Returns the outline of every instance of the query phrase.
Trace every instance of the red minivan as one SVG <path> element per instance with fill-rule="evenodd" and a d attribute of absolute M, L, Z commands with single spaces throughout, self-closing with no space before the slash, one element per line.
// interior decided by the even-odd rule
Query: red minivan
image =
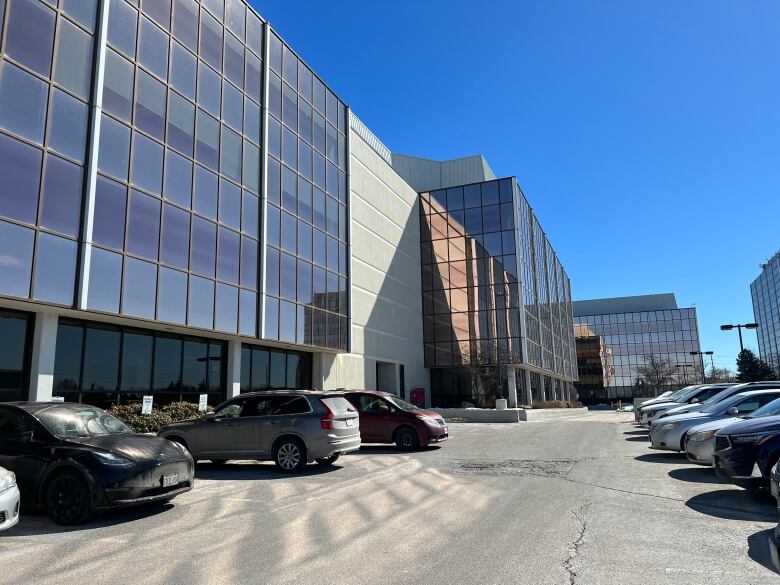
<path fill-rule="evenodd" d="M 358 409 L 361 438 L 362 443 L 395 443 L 400 449 L 409 450 L 446 440 L 448 436 L 448 426 L 439 413 L 422 409 L 407 402 L 390 393 L 366 390 L 351 390 L 341 393 Z"/>

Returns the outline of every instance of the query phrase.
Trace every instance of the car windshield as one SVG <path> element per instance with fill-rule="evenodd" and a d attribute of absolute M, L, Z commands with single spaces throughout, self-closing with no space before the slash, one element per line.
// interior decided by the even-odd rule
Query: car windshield
<path fill-rule="evenodd" d="M 89 437 L 116 434 L 133 433 L 132 429 L 119 420 L 100 409 L 94 407 L 77 405 L 59 405 L 43 409 L 36 414 L 39 421 L 56 437 L 65 439 L 72 438 Z"/>
<path fill-rule="evenodd" d="M 739 403 L 745 399 L 745 396 L 738 394 L 722 401 L 718 403 L 708 405 L 707 407 L 701 409 L 700 412 L 708 414 L 712 414 L 723 411 L 734 405 Z"/>
<path fill-rule="evenodd" d="M 394 396 L 385 396 L 385 399 L 390 403 L 401 410 L 405 411 L 409 411 L 418 410 L 418 407 L 399 398 Z"/>
<path fill-rule="evenodd" d="M 712 396 L 708 399 L 701 404 L 710 405 L 715 404 L 735 394 L 733 387 L 729 387 L 724 389 Z"/>
<path fill-rule="evenodd" d="M 780 415 L 780 397 L 762 407 L 743 417 L 749 419 L 762 417 L 767 416 Z"/>

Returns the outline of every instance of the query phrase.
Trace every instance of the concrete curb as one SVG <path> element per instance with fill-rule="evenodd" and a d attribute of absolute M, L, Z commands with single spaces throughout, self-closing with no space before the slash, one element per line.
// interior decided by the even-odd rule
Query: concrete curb
<path fill-rule="evenodd" d="M 533 409 L 511 408 L 502 410 L 471 408 L 438 408 L 430 409 L 440 414 L 446 419 L 459 419 L 465 422 L 476 423 L 515 423 L 527 421 L 535 421 L 557 419 L 586 414 L 589 410 L 584 407 L 582 408 L 540 409 Z"/>
<path fill-rule="evenodd" d="M 588 409 L 585 407 L 580 408 L 541 409 L 531 409 L 523 410 L 521 416 L 521 420 L 531 422 L 535 421 L 559 419 L 575 416 L 580 416 L 588 413 Z"/>

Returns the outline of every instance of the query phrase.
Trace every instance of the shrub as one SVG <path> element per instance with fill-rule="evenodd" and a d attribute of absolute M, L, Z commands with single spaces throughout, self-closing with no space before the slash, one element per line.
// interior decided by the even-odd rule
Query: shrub
<path fill-rule="evenodd" d="M 177 402 L 158 408 L 153 408 L 152 413 L 148 415 L 141 414 L 142 405 L 140 403 L 111 406 L 108 410 L 109 413 L 125 423 L 135 431 L 141 433 L 155 433 L 170 423 L 204 416 L 206 414 L 198 411 L 198 405 L 186 402 Z M 212 407 L 208 406 L 206 412 L 211 411 Z"/>
<path fill-rule="evenodd" d="M 581 408 L 582 406 L 581 402 L 575 401 L 553 400 L 546 401 L 542 401 L 534 402 L 532 406 L 533 409 L 541 409 L 564 408 Z"/>

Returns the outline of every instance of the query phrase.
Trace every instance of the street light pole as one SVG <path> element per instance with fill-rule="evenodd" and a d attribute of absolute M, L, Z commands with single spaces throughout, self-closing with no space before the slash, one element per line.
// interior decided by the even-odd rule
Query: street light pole
<path fill-rule="evenodd" d="M 703 376 L 702 383 L 706 383 L 706 374 L 704 362 L 704 355 L 710 355 L 712 363 L 712 369 L 714 373 L 714 357 L 713 359 L 714 351 L 689 351 L 690 355 L 693 356 L 699 355 L 701 359 L 702 372 Z"/>
<path fill-rule="evenodd" d="M 740 353 L 744 350 L 742 334 L 741 332 L 742 328 L 749 329 L 757 329 L 760 325 L 757 323 L 748 323 L 746 324 L 729 324 L 721 325 L 720 328 L 723 331 L 728 331 L 732 330 L 736 327 L 738 330 L 740 345 Z"/>

